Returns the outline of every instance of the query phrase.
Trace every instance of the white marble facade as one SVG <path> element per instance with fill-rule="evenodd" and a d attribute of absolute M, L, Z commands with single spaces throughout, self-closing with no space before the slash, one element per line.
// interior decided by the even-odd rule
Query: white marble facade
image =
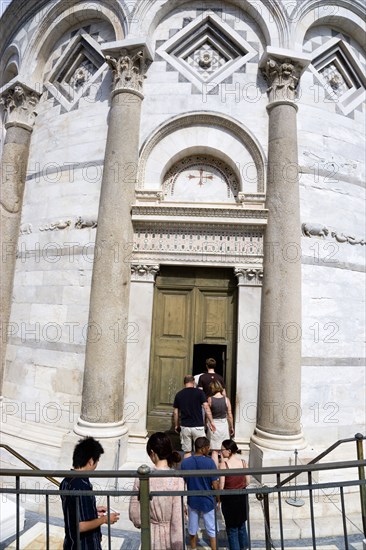
<path fill-rule="evenodd" d="M 135 238 L 126 251 L 116 246 L 116 261 L 132 262 L 128 326 L 116 337 L 128 339 L 124 387 L 124 414 L 129 436 L 127 461 L 144 461 L 154 282 L 159 265 L 226 266 L 238 271 L 237 370 L 236 435 L 242 445 L 248 445 L 256 425 L 261 287 L 264 230 L 267 222 L 266 191 L 268 137 L 267 86 L 258 65 L 268 47 L 282 49 L 290 59 L 308 56 L 311 61 L 302 76 L 296 100 L 297 106 L 300 200 L 302 231 L 301 253 L 294 259 L 291 247 L 275 250 L 302 264 L 302 362 L 301 402 L 282 413 L 299 418 L 308 445 L 321 449 L 365 429 L 364 270 L 366 236 L 364 223 L 366 54 L 363 49 L 365 8 L 362 0 L 289 2 L 273 0 L 271 11 L 267 2 L 240 1 L 116 0 L 96 2 L 15 0 L 3 16 L 4 32 L 1 39 L 2 97 L 18 81 L 41 93 L 31 139 L 22 209 L 9 323 L 2 335 L 2 344 L 6 346 L 2 408 L 3 440 L 20 450 L 27 448 L 38 465 L 68 467 L 63 450 L 80 414 L 87 339 L 98 338 L 98 327 L 87 327 L 99 203 L 109 118 L 111 75 L 103 51 L 103 44 L 130 38 L 148 44 L 153 59 L 146 73 L 141 115 L 139 164 L 125 169 L 137 169 L 135 202 L 131 210 Z M 191 173 L 191 188 L 182 183 L 181 173 Z M 223 248 L 219 240 L 224 234 L 228 244 Z M 277 338 L 288 337 L 281 326 Z M 11 12 L 19 4 L 16 18 Z"/>

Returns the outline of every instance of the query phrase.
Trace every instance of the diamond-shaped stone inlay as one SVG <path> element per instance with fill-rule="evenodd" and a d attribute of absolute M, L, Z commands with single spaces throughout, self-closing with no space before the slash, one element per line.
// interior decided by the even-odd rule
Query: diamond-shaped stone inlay
<path fill-rule="evenodd" d="M 321 70 L 319 72 L 324 78 L 330 86 L 335 94 L 339 97 L 349 90 L 351 87 L 347 82 L 343 76 L 339 69 L 335 63 L 331 63 Z"/>
<path fill-rule="evenodd" d="M 200 74 L 203 79 L 206 80 L 215 72 L 226 63 L 229 59 L 222 55 L 220 52 L 207 42 L 200 48 L 199 48 L 186 57 L 185 61 Z"/>
<path fill-rule="evenodd" d="M 67 111 L 71 110 L 76 104 L 82 96 L 86 94 L 92 83 L 96 81 L 106 66 L 104 57 L 99 44 L 82 29 L 74 36 L 53 67 L 45 86 L 48 90 L 61 104 Z"/>
<path fill-rule="evenodd" d="M 157 49 L 157 53 L 186 78 L 198 86 L 206 82 L 214 81 L 218 83 L 225 79 L 244 65 L 257 54 L 253 47 L 249 44 L 231 27 L 211 11 L 207 11 L 192 21 Z"/>
<path fill-rule="evenodd" d="M 313 60 L 310 69 L 314 74 L 319 82 L 324 86 L 329 97 L 333 99 L 343 114 L 348 115 L 364 101 L 366 94 L 366 77 L 359 62 L 348 45 L 342 39 L 335 37 L 324 44 L 313 52 Z"/>

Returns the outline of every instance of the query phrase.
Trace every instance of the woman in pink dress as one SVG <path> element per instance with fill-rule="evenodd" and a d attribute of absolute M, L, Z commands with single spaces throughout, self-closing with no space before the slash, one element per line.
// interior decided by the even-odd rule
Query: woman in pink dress
<path fill-rule="evenodd" d="M 155 496 L 151 499 L 150 505 L 151 538 L 152 550 L 183 550 L 184 544 L 184 536 L 181 496 L 167 496 Z M 173 451 L 170 439 L 167 435 L 161 432 L 155 432 L 148 440 L 146 449 L 149 456 L 154 465 L 156 470 L 170 470 L 174 464 L 180 462 L 181 458 L 178 452 Z M 150 491 L 184 491 L 184 482 L 183 478 L 175 477 L 166 477 L 162 478 L 150 478 Z M 141 528 L 140 505 L 137 496 L 133 496 L 130 501 L 129 512 L 130 519 L 137 528 Z M 133 489 L 139 491 L 139 480 L 136 478 Z"/>

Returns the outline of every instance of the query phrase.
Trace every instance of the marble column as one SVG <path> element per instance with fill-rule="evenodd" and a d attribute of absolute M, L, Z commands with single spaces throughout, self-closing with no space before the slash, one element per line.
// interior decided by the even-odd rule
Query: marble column
<path fill-rule="evenodd" d="M 257 407 L 258 375 L 259 341 L 260 312 L 263 269 L 259 267 L 237 266 L 234 271 L 238 281 L 238 321 L 237 344 L 236 402 L 235 423 L 235 440 L 242 447 L 248 446 L 252 434 L 255 427 Z"/>
<path fill-rule="evenodd" d="M 139 460 L 145 451 L 147 432 L 147 406 L 148 402 L 150 355 L 151 347 L 154 291 L 156 276 L 159 270 L 159 265 L 149 265 L 141 263 L 131 265 L 131 291 L 129 313 L 130 332 L 128 342 L 126 368 L 125 407 L 125 419 L 129 429 L 128 462 Z"/>
<path fill-rule="evenodd" d="M 133 240 L 133 230 L 131 218 L 131 206 L 134 202 L 139 148 L 140 123 L 143 83 L 147 66 L 147 48 L 143 44 L 125 40 L 119 43 L 107 43 L 103 49 L 107 61 L 113 71 L 113 87 L 108 124 L 108 130 L 98 220 L 89 311 L 89 331 L 87 340 L 82 399 L 81 415 L 74 430 L 77 434 L 101 437 L 120 437 L 126 434 L 127 430 L 123 416 L 126 351 L 130 326 L 128 316 L 131 272 L 130 263 Z"/>
<path fill-rule="evenodd" d="M 258 407 L 256 428 L 251 441 L 262 447 L 278 450 L 288 450 L 305 447 L 305 442 L 301 428 L 301 238 L 297 138 L 297 116 L 296 91 L 302 71 L 309 61 L 280 54 L 276 55 L 267 52 L 262 64 L 264 76 L 268 82 L 269 103 L 267 107 L 269 119 L 267 196 L 268 222 L 265 234 L 264 253 L 264 275 L 262 295 L 259 364 Z"/>
<path fill-rule="evenodd" d="M 2 392 L 3 374 L 5 363 L 8 323 L 9 323 L 16 258 L 16 253 L 20 226 L 22 206 L 29 152 L 30 140 L 36 115 L 35 109 L 40 97 L 39 93 L 19 81 L 0 89 L 0 101 L 5 112 L 5 125 L 6 133 L 2 156 L 1 169 L 0 229 L 1 233 L 1 245 L 0 324 L 1 333 L 0 338 L 1 354 L 0 377 L 0 395 Z"/>

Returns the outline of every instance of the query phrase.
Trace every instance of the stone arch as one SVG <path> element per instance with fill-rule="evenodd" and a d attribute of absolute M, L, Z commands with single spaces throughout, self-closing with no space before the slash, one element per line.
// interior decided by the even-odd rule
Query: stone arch
<path fill-rule="evenodd" d="M 22 67 L 22 72 L 25 77 L 35 82 L 42 82 L 43 69 L 54 44 L 69 30 L 78 25 L 81 27 L 89 21 L 101 20 L 109 22 L 114 31 L 115 40 L 122 40 L 127 32 L 126 25 L 127 20 L 122 5 L 116 0 L 110 0 L 107 6 L 98 2 L 91 3 L 86 1 L 78 3 L 74 0 L 71 4 L 68 2 L 67 10 L 62 3 L 60 3 L 51 8 L 39 24 L 37 32 L 30 42 L 26 51 Z"/>
<path fill-rule="evenodd" d="M 138 176 L 138 188 L 160 189 L 163 175 L 172 164 L 183 157 L 187 152 L 194 153 L 208 152 L 227 163 L 236 173 L 239 177 L 239 190 L 253 193 L 263 193 L 265 189 L 265 157 L 260 145 L 245 127 L 233 118 L 210 112 L 194 112 L 183 115 L 179 115 L 162 124 L 148 137 L 141 149 Z M 210 128 L 209 139 L 206 128 Z"/>
<path fill-rule="evenodd" d="M 19 74 L 20 57 L 20 53 L 18 48 L 15 44 L 11 44 L 5 51 L 1 62 L 0 68 L 0 72 L 1 78 L 0 87 L 6 84 L 15 77 Z"/>
<path fill-rule="evenodd" d="M 288 47 L 289 29 L 286 16 L 284 11 L 279 4 L 278 0 L 274 0 L 271 4 L 270 9 L 267 3 L 259 2 L 253 2 L 249 0 L 228 0 L 227 4 L 235 7 L 242 12 L 248 13 L 253 20 L 257 23 L 263 35 L 266 45 Z M 131 21 L 131 27 L 130 31 L 132 35 L 143 34 L 141 35 L 152 36 L 159 23 L 172 11 L 177 8 L 191 5 L 195 3 L 184 0 L 165 0 L 162 2 L 152 2 L 149 0 L 141 0 L 135 10 L 134 15 Z M 206 7 L 205 3 L 201 2 L 200 7 Z M 211 7 L 207 2 L 207 10 Z"/>
<path fill-rule="evenodd" d="M 318 26 L 327 26 L 333 29 L 347 34 L 360 44 L 363 44 L 366 34 L 364 28 L 364 10 L 359 2 L 351 0 L 340 0 L 336 5 L 331 2 L 326 2 L 323 0 L 309 0 L 301 3 L 292 15 L 292 20 L 297 23 L 293 26 L 292 35 L 292 39 L 296 48 L 301 49 L 307 32 L 312 28 Z"/>

